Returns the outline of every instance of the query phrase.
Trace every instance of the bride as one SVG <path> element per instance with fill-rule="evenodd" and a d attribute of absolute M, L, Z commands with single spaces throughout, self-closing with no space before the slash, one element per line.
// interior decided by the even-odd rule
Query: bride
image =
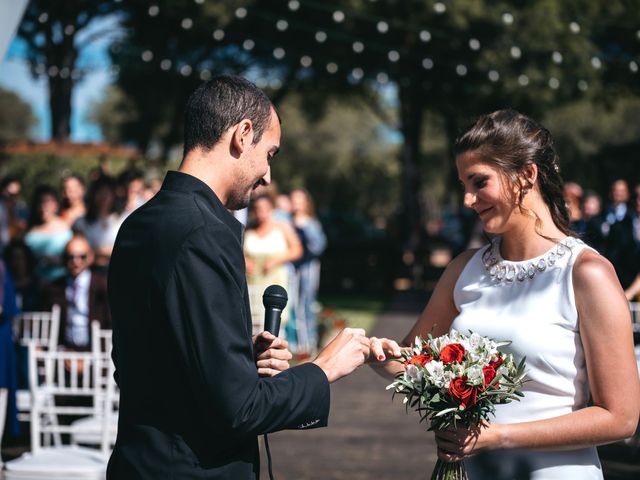
<path fill-rule="evenodd" d="M 549 132 L 531 119 L 512 110 L 503 110 L 481 117 L 474 126 L 455 142 L 457 172 L 464 189 L 464 205 L 475 210 L 492 242 L 487 246 L 461 254 L 447 266 L 426 308 L 403 342 L 408 346 L 416 335 L 443 335 L 453 328 L 464 333 L 470 330 L 498 340 L 513 340 L 509 348 L 517 359 L 526 357 L 528 382 L 524 384 L 522 401 L 497 406 L 495 420 L 478 428 L 459 428 L 436 432 L 439 458 L 445 461 L 465 460 L 469 477 L 513 478 L 524 470 L 532 479 L 603 479 L 595 446 L 632 436 L 639 422 L 640 393 L 628 305 L 611 263 L 571 234 L 557 158 Z M 392 376 L 403 369 L 398 362 L 372 364 L 383 375 Z"/>

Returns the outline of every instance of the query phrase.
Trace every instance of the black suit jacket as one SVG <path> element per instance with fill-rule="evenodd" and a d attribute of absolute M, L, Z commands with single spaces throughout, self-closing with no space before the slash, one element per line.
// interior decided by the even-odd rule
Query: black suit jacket
<path fill-rule="evenodd" d="M 312 363 L 290 369 L 272 378 L 258 378 L 251 338 L 251 323 L 241 242 L 242 226 L 224 207 L 209 187 L 195 177 L 177 172 L 169 172 L 159 193 L 127 218 L 118 234 L 109 269 L 109 294 L 113 324 L 116 377 L 121 394 L 118 435 L 107 473 L 108 479 L 251 479 L 259 477 L 258 434 L 280 430 L 326 426 L 329 412 L 329 385 L 324 372 Z"/>
<path fill-rule="evenodd" d="M 54 304 L 60 305 L 60 316 L 59 337 L 58 344 L 73 350 L 82 350 L 87 351 L 91 349 L 91 344 L 85 346 L 81 346 L 70 343 L 66 337 L 68 307 L 66 295 L 66 290 L 68 277 L 64 276 L 42 287 L 42 309 L 50 310 Z M 111 318 L 109 309 L 107 289 L 107 279 L 105 274 L 99 271 L 92 271 L 88 294 L 89 321 L 98 320 L 102 329 L 111 329 Z M 86 326 L 89 330 L 89 337 L 91 334 L 91 325 Z"/>

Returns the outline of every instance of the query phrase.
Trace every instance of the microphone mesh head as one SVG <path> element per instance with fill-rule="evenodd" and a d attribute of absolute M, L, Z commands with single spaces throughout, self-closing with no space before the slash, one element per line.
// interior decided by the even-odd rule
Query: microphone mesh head
<path fill-rule="evenodd" d="M 282 310 L 284 309 L 287 303 L 288 299 L 287 293 L 285 289 L 279 285 L 271 285 L 265 289 L 263 296 L 263 304 L 265 308 L 276 308 Z"/>

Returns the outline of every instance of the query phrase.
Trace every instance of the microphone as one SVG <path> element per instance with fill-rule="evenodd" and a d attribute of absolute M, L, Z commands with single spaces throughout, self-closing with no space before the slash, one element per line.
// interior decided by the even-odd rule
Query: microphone
<path fill-rule="evenodd" d="M 271 285 L 265 289 L 263 296 L 263 304 L 265 308 L 265 317 L 264 330 L 268 331 L 277 337 L 279 333 L 282 312 L 286 305 L 288 300 L 287 291 L 279 285 Z"/>

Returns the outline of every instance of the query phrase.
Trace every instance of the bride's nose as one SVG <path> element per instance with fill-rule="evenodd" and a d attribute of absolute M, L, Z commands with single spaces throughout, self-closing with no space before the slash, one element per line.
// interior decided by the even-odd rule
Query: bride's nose
<path fill-rule="evenodd" d="M 471 209 L 476 201 L 476 196 L 474 193 L 470 192 L 465 192 L 463 199 L 464 206 Z"/>

